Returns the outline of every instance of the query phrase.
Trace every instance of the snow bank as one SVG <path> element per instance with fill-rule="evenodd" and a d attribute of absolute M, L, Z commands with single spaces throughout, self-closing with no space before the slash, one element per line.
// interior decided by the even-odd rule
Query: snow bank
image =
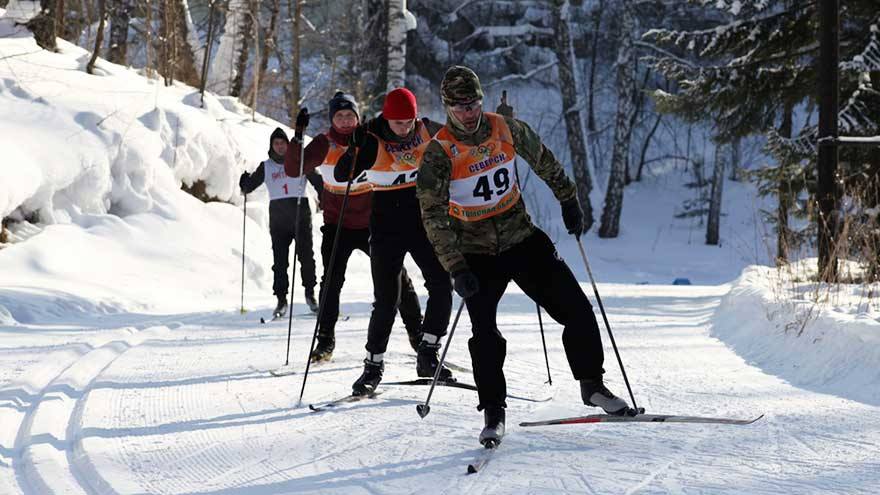
<path fill-rule="evenodd" d="M 14 27 L 10 19 L 1 17 L 0 59 L 0 139 L 5 156 L 0 166 L 0 216 L 38 214 L 41 224 L 68 223 L 77 213 L 109 213 L 122 216 L 152 211 L 158 191 L 172 182 L 190 184 L 198 180 L 206 181 L 206 193 L 225 201 L 240 201 L 236 180 L 243 170 L 253 170 L 266 156 L 270 132 L 279 124 L 259 115 L 253 123 L 249 109 L 231 99 L 206 94 L 204 108 L 197 90 L 179 83 L 166 88 L 161 80 L 144 78 L 139 71 L 98 60 L 95 76 L 84 71 L 90 52 L 59 39 L 59 54 L 40 49 L 22 27 Z"/>
<path fill-rule="evenodd" d="M 242 250 L 242 200 L 237 184 L 241 171 L 254 169 L 267 155 L 270 133 L 281 124 L 252 113 L 235 99 L 206 94 L 203 109 L 198 91 L 179 83 L 166 88 L 161 80 L 145 78 L 139 71 L 98 60 L 95 76 L 84 72 L 90 53 L 60 39 L 57 54 L 39 48 L 25 29 L 16 26 L 0 12 L 0 214 L 17 220 L 10 227 L 13 238 L 28 241 L 12 243 L 0 251 L 0 326 L 52 322 L 60 325 L 91 326 L 86 316 L 131 312 L 151 314 L 239 308 L 240 301 Z M 271 298 L 271 254 L 268 231 L 268 198 L 264 187 L 249 195 L 245 271 L 247 308 Z M 232 203 L 201 203 L 180 188 L 203 179 L 207 194 Z"/>
<path fill-rule="evenodd" d="M 724 297 L 715 316 L 712 334 L 729 345 L 740 355 L 766 371 L 789 381 L 798 386 L 875 405 L 880 403 L 880 324 L 870 312 L 840 311 L 847 306 L 839 304 L 819 306 L 794 294 L 799 290 L 780 282 L 780 275 L 776 269 L 752 266 L 746 269 L 740 278 L 733 283 L 731 291 Z"/>

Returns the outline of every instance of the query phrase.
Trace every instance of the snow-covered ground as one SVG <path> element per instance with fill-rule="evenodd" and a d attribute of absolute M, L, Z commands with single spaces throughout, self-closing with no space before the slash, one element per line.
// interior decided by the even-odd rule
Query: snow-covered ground
<path fill-rule="evenodd" d="M 431 413 L 423 420 L 414 411 L 427 390 L 386 386 L 380 398 L 317 414 L 297 403 L 314 319 L 295 319 L 290 360 L 299 374 L 275 378 L 266 371 L 285 363 L 287 323 L 259 324 L 271 308 L 271 262 L 263 191 L 248 201 L 245 314 L 239 314 L 242 214 L 233 183 L 242 169 L 253 169 L 266 152 L 267 137 L 277 123 L 251 116 L 231 100 L 208 97 L 202 110 L 191 88 L 158 87 L 131 70 L 101 62 L 99 77 L 84 74 L 84 51 L 63 42 L 59 55 L 40 51 L 27 36 L 11 35 L 7 27 L 0 40 L 0 211 L 6 216 L 23 204 L 43 221 L 18 233 L 32 237 L 0 250 L 0 494 L 99 493 L 240 493 L 876 493 L 880 478 L 880 412 L 877 322 L 870 313 L 813 317 L 799 338 L 791 328 L 800 313 L 775 299 L 771 273 L 762 268 L 741 269 L 767 258 L 754 190 L 746 184 L 726 183 L 721 247 L 703 246 L 703 227 L 671 216 L 687 195 L 674 171 L 656 167 L 643 183 L 628 187 L 620 239 L 603 241 L 588 235 L 585 243 L 636 398 L 650 412 L 765 418 L 750 426 L 643 424 L 520 428 L 518 422 L 595 412 L 581 404 L 561 348 L 560 327 L 544 317 L 554 386 L 548 387 L 534 304 L 512 285 L 501 303 L 499 325 L 508 341 L 507 375 L 511 394 L 553 400 L 540 403 L 509 400 L 508 433 L 494 460 L 479 475 L 465 475 L 465 466 L 480 451 L 476 438 L 482 421 L 473 392 L 442 388 L 434 393 Z M 357 252 L 347 274 L 342 310 L 352 318 L 339 324 L 333 361 L 312 367 L 304 403 L 345 395 L 360 372 L 372 294 L 368 260 Z M 529 205 L 546 222 L 588 294 L 593 295 L 575 244 L 560 233 L 559 209 L 549 202 Z M 387 356 L 386 381 L 414 377 L 414 358 L 398 323 Z M 179 190 L 179 183 L 206 178 L 213 194 L 238 204 L 202 203 Z M 468 368 L 466 314 L 454 335 L 448 359 Z M 606 367 L 609 386 L 624 398 L 628 395 L 606 336 Z M 688 277 L 696 286 L 670 286 L 677 277 Z M 306 312 L 297 286 L 295 315 Z"/>

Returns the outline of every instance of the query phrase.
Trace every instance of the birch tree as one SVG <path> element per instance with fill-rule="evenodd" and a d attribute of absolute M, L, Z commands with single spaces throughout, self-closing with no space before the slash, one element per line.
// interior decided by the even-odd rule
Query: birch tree
<path fill-rule="evenodd" d="M 555 37 L 553 45 L 557 60 L 557 69 L 559 76 L 563 111 L 572 166 L 580 203 L 584 212 L 586 229 L 592 228 L 594 218 L 590 196 L 593 186 L 593 174 L 590 170 L 586 146 L 586 137 L 581 112 L 584 107 L 579 97 L 583 92 L 578 76 L 579 72 L 572 42 L 570 24 L 570 12 L 571 6 L 568 0 L 553 0 L 552 21 L 554 27 Z"/>
<path fill-rule="evenodd" d="M 635 31 L 635 21 L 632 10 L 631 0 L 621 0 L 620 33 L 617 62 L 617 108 L 611 166 L 599 234 L 603 238 L 613 238 L 618 236 L 620 219 L 623 203 L 623 192 L 630 148 L 631 127 L 633 123 L 632 117 L 635 110 L 635 53 L 633 39 Z"/>
<path fill-rule="evenodd" d="M 239 73 L 243 70 L 242 61 L 247 62 L 247 41 L 250 36 L 249 17 L 248 13 L 249 7 L 248 0 L 229 0 L 224 27 L 218 48 L 210 67 L 207 86 L 209 90 L 222 95 L 237 95 L 236 88 L 236 81 L 238 81 L 237 91 L 240 91 L 244 75 Z"/>
<path fill-rule="evenodd" d="M 405 86 L 406 74 L 405 70 L 406 62 L 406 48 L 407 32 L 416 28 L 414 16 L 408 12 L 406 0 L 388 0 L 387 5 L 388 12 L 387 57 L 387 91 Z"/>

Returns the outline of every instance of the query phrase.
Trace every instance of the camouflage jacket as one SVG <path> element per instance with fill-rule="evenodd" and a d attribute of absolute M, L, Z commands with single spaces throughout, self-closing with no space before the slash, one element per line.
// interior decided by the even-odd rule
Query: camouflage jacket
<path fill-rule="evenodd" d="M 536 228 L 532 222 L 522 198 L 510 209 L 497 215 L 479 221 L 465 222 L 449 215 L 449 191 L 451 168 L 451 160 L 437 140 L 432 140 L 427 146 L 420 165 L 417 183 L 417 194 L 420 204 L 423 222 L 429 238 L 443 266 L 451 273 L 467 269 L 464 253 L 499 254 L 521 242 L 534 232 Z M 511 131 L 516 154 L 524 159 L 539 177 L 546 182 L 560 202 L 573 198 L 577 195 L 575 185 L 565 174 L 563 167 L 548 148 L 544 146 L 539 137 L 525 122 L 509 117 L 504 117 Z M 492 132 L 487 118 L 483 118 L 477 132 L 469 136 L 458 132 L 447 122 L 447 126 L 457 139 L 469 145 L 476 145 L 487 139 Z"/>

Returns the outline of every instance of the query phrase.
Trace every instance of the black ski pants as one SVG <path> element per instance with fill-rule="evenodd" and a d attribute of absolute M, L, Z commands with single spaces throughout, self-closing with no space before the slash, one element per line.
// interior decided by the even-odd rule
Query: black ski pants
<path fill-rule="evenodd" d="M 338 225 L 326 224 L 321 227 L 322 235 L 321 250 L 324 270 L 321 282 L 321 292 L 324 302 L 318 334 L 325 337 L 335 337 L 335 326 L 338 320 L 341 290 L 344 284 L 348 261 L 355 250 L 359 250 L 368 255 L 370 247 L 369 241 L 370 235 L 369 229 L 341 229 L 332 273 L 327 274 Z M 422 317 L 420 302 L 406 270 L 402 268 L 399 273 L 401 288 L 399 304 L 399 313 L 409 334 L 420 334 Z M 324 295 L 325 290 L 329 291 Z"/>
<path fill-rule="evenodd" d="M 394 231 L 371 231 L 370 245 L 371 269 L 374 288 L 374 303 L 368 330 L 367 351 L 373 354 L 384 353 L 387 347 L 401 289 L 401 284 L 399 274 L 403 266 L 405 254 L 409 253 L 421 271 L 428 294 L 426 309 L 421 328 L 422 332 L 442 337 L 446 334 L 452 305 L 452 286 L 450 277 L 438 260 L 434 251 L 420 222 L 413 227 Z"/>
<path fill-rule="evenodd" d="M 272 268 L 274 276 L 273 293 L 280 297 L 286 297 L 290 289 L 290 285 L 287 272 L 289 264 L 290 244 L 295 241 L 295 253 L 299 260 L 301 276 L 301 282 L 306 291 L 313 293 L 317 282 L 316 277 L 316 267 L 313 251 L 311 211 L 308 200 L 304 197 L 298 206 L 299 210 L 298 215 L 287 212 L 280 216 L 270 203 L 270 232 L 273 254 L 273 264 Z M 294 198 L 280 201 L 295 201 Z"/>
<path fill-rule="evenodd" d="M 503 368 L 506 352 L 506 341 L 498 330 L 496 317 L 498 304 L 511 279 L 532 299 L 545 309 L 555 321 L 564 326 L 562 337 L 565 353 L 575 379 L 600 378 L 604 372 L 603 367 L 604 356 L 598 324 L 589 301 L 570 269 L 560 257 L 550 239 L 543 231 L 536 229 L 535 233 L 517 245 L 497 255 L 465 254 L 468 265 L 479 281 L 479 292 L 465 301 L 472 324 L 472 336 L 468 342 L 474 375 L 480 401 L 478 409 L 497 406 L 506 407 L 506 384 Z"/>

